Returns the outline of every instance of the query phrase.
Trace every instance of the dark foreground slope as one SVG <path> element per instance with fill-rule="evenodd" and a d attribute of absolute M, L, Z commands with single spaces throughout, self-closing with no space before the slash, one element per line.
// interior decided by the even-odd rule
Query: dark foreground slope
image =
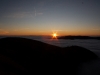
<path fill-rule="evenodd" d="M 10 37 L 8 38 L 4 38 L 0 39 L 0 75 L 28 75 L 37 73 L 46 74 L 64 74 L 62 73 L 67 74 L 72 75 L 70 74 L 77 75 L 79 63 L 80 65 L 81 63 L 94 60 L 98 58 L 94 53 L 86 49 L 81 47 L 75 46 L 70 47 L 62 48 L 55 46 L 44 43 L 39 41 L 22 38 Z"/>

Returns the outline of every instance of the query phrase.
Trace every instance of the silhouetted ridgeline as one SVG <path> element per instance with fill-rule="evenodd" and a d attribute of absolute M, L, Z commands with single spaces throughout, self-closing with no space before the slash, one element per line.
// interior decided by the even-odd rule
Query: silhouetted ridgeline
<path fill-rule="evenodd" d="M 78 39 L 93 39 L 100 40 L 100 37 L 96 37 L 84 36 L 60 36 L 62 37 L 58 37 L 58 39 L 73 39 L 71 40 Z"/>
<path fill-rule="evenodd" d="M 4 38 L 0 39 L 0 75 L 29 75 L 37 73 L 37 74 L 41 73 L 42 74 L 62 74 L 77 75 L 78 73 L 78 66 L 84 62 L 92 61 L 96 59 L 98 59 L 97 55 L 96 55 L 92 52 L 89 50 L 78 46 L 74 46 L 63 48 L 62 48 L 55 46 L 44 43 L 39 41 L 23 38 L 14 37 L 10 37 L 8 38 Z"/>

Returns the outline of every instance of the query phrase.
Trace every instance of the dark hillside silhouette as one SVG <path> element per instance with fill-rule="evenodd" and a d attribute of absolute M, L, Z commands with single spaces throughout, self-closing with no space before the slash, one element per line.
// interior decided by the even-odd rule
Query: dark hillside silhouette
<path fill-rule="evenodd" d="M 70 74 L 77 75 L 78 69 L 79 64 L 84 62 L 91 61 L 97 59 L 98 59 L 97 55 L 96 55 L 92 52 L 91 51 L 84 48 L 78 46 L 74 46 L 63 48 L 51 45 L 38 41 L 24 38 L 12 37 L 7 37 L 9 38 L 4 38 L 0 39 L 0 75 L 28 75 L 37 73 L 37 74 L 41 73 L 42 74 Z"/>

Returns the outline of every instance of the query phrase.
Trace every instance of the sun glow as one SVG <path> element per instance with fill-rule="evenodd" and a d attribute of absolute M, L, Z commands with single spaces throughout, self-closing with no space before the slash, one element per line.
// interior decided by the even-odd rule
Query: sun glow
<path fill-rule="evenodd" d="M 53 33 L 52 37 L 53 35 L 53 38 L 57 39 L 57 33 Z"/>

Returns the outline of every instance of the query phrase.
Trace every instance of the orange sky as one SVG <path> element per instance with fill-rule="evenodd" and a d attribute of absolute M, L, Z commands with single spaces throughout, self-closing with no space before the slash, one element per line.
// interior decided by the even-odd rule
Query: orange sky
<path fill-rule="evenodd" d="M 100 36 L 100 0 L 64 0 L 28 0 L 9 0 L 1 0 L 0 3 L 0 35 L 51 35 L 53 32 L 57 32 L 59 36 L 68 35 L 83 35 L 96 36 Z"/>
<path fill-rule="evenodd" d="M 56 31 L 58 30 L 53 31 L 55 30 L 51 31 L 53 30 L 49 31 L 35 31 L 29 30 L 31 31 L 27 30 L 21 30 L 17 31 L 17 30 L 12 31 L 0 30 L 0 35 L 50 35 L 50 36 L 55 32 L 56 32 L 58 36 L 71 35 L 82 35 L 95 36 L 100 36 L 100 31 L 96 30 L 89 31 L 87 30 L 82 31 L 80 30 L 74 31 L 76 30 L 70 31 L 65 30 L 67 31 L 65 31 L 61 30 L 63 31 L 60 30 Z"/>

